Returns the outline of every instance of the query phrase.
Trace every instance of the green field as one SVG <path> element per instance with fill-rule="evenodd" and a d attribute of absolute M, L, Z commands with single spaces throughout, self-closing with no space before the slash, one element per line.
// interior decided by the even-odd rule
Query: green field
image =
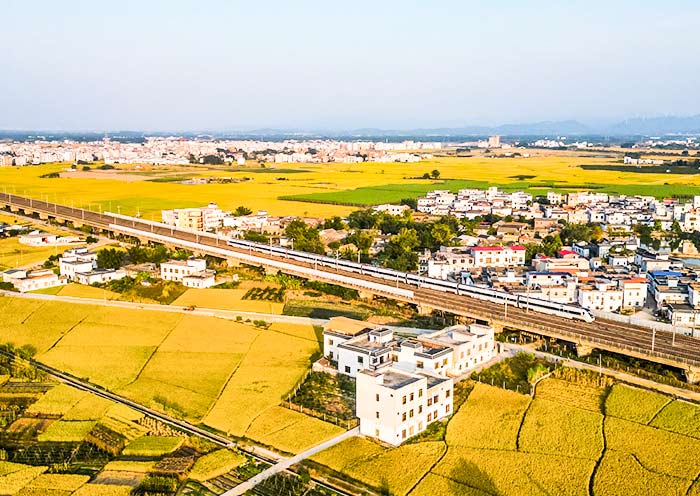
<path fill-rule="evenodd" d="M 398 201 L 403 198 L 419 196 L 432 189 L 454 189 L 465 187 L 501 186 L 510 190 L 525 189 L 535 193 L 545 193 L 549 188 L 561 191 L 590 188 L 611 193 L 664 196 L 691 195 L 700 193 L 700 175 L 682 171 L 667 173 L 659 168 L 644 174 L 637 169 L 627 171 L 614 169 L 621 164 L 622 151 L 613 151 L 606 157 L 585 152 L 530 151 L 530 158 L 496 158 L 481 156 L 454 158 L 436 158 L 413 164 L 385 163 L 339 164 L 285 164 L 283 168 L 270 164 L 264 170 L 256 166 L 236 167 L 162 167 L 138 173 L 132 170 L 94 171 L 86 175 L 79 172 L 63 178 L 39 178 L 44 174 L 61 171 L 66 165 L 56 164 L 28 167 L 8 167 L 0 169 L 0 184 L 13 193 L 37 198 L 48 195 L 51 201 L 85 207 L 96 211 L 120 208 L 122 213 L 132 215 L 138 211 L 146 218 L 158 218 L 162 209 L 200 206 L 215 200 L 223 209 L 232 210 L 242 204 L 254 210 L 265 210 L 274 215 L 322 216 L 345 215 L 355 208 L 347 205 L 365 205 Z M 187 185 L 171 180 L 173 171 L 189 177 L 230 177 L 236 182 Z M 417 179 L 433 169 L 439 170 L 444 181 Z M 315 202 L 325 202 L 345 205 L 323 205 Z"/>
<path fill-rule="evenodd" d="M 700 461 L 695 455 L 700 447 L 700 440 L 693 436 L 700 427 L 700 407 L 622 385 L 610 387 L 575 383 L 551 378 L 539 383 L 535 398 L 477 383 L 466 401 L 449 420 L 444 441 L 431 439 L 388 449 L 366 439 L 350 439 L 312 457 L 313 462 L 342 473 L 377 489 L 387 490 L 396 495 L 429 496 L 440 494 L 475 495 L 617 495 L 621 496 L 698 494 L 695 481 L 700 468 Z M 412 461 L 390 463 L 391 459 Z"/>

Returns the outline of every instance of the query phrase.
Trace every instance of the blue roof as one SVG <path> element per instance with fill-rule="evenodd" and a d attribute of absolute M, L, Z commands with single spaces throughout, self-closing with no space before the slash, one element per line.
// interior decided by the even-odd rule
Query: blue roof
<path fill-rule="evenodd" d="M 654 277 L 665 277 L 663 276 L 670 277 L 672 276 L 677 277 L 681 277 L 682 273 L 675 271 L 664 270 L 660 270 L 658 271 L 651 271 L 650 274 Z"/>

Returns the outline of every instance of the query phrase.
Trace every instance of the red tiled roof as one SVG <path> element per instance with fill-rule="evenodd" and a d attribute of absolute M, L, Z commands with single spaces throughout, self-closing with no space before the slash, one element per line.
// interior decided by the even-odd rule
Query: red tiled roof
<path fill-rule="evenodd" d="M 519 251 L 525 250 L 525 247 L 521 246 L 475 246 L 477 247 L 472 247 L 472 251 L 500 251 L 508 249 L 510 250 Z"/>

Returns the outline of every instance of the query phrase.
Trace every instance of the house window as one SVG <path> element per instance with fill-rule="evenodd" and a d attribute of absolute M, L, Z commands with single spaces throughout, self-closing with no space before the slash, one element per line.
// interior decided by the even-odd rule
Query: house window
<path fill-rule="evenodd" d="M 363 364 L 364 361 L 362 356 L 358 356 L 357 359 L 358 363 Z"/>
<path fill-rule="evenodd" d="M 418 393 L 418 397 L 421 398 L 423 396 L 423 392 L 421 388 Z"/>
<path fill-rule="evenodd" d="M 405 394 L 402 398 L 402 404 L 406 404 L 406 400 L 407 401 Z"/>
<path fill-rule="evenodd" d="M 411 393 L 410 394 L 409 400 L 412 401 L 414 400 L 414 394 L 413 392 Z"/>
<path fill-rule="evenodd" d="M 418 414 L 421 414 L 423 410 L 423 409 L 422 405 L 419 405 L 418 410 Z"/>
<path fill-rule="evenodd" d="M 433 399 L 433 403 L 438 403 L 439 399 L 439 395 L 437 394 L 435 395 L 434 395 Z"/>
<path fill-rule="evenodd" d="M 429 412 L 427 416 L 427 420 L 429 423 L 432 419 L 432 414 L 430 413 Z"/>
<path fill-rule="evenodd" d="M 402 438 L 405 439 L 406 437 L 406 431 L 404 428 L 402 431 Z"/>
<path fill-rule="evenodd" d="M 446 413 L 449 413 L 450 411 L 450 406 L 451 405 L 447 404 L 445 410 L 446 408 Z"/>
<path fill-rule="evenodd" d="M 414 410 L 412 408 L 409 412 L 409 418 L 413 418 L 414 414 Z"/>
<path fill-rule="evenodd" d="M 450 396 L 451 391 L 449 390 L 447 390 L 446 393 L 446 398 L 449 398 Z"/>
<path fill-rule="evenodd" d="M 375 396 L 377 402 L 378 401 L 379 401 L 380 398 L 378 392 Z"/>
<path fill-rule="evenodd" d="M 329 346 L 333 346 L 334 342 L 332 339 L 331 340 L 330 338 L 328 342 Z"/>
<path fill-rule="evenodd" d="M 427 405 L 430 406 L 432 405 L 432 398 L 428 398 Z"/>
<path fill-rule="evenodd" d="M 404 423 L 407 419 L 407 416 L 405 411 L 403 414 L 402 412 L 402 420 Z"/>
<path fill-rule="evenodd" d="M 350 366 L 345 366 L 345 373 L 349 374 L 351 373 L 351 369 Z"/>
<path fill-rule="evenodd" d="M 379 419 L 380 418 L 380 414 L 379 411 L 374 412 L 376 413 L 376 419 Z"/>
<path fill-rule="evenodd" d="M 417 363 L 416 361 L 416 367 L 418 368 L 422 368 L 420 369 L 424 368 L 424 365 L 422 361 L 418 361 Z"/>

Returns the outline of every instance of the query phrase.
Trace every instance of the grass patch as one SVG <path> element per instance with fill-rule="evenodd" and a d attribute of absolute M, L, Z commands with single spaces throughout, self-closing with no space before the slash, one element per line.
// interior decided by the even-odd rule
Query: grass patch
<path fill-rule="evenodd" d="M 662 395 L 641 389 L 620 384 L 616 384 L 612 388 L 605 402 L 606 414 L 612 416 L 635 422 L 645 424 L 649 423 L 662 407 L 668 403 L 669 399 Z"/>
<path fill-rule="evenodd" d="M 219 476 L 229 472 L 234 469 L 242 465 L 247 461 L 246 457 L 234 451 L 226 449 L 219 449 L 203 456 L 197 460 L 189 475 L 191 479 L 199 481 L 205 481 Z"/>
<path fill-rule="evenodd" d="M 662 429 L 691 437 L 700 439 L 700 408 L 696 405 L 680 400 L 675 400 L 666 406 L 654 419 L 651 423 L 652 426 Z"/>
<path fill-rule="evenodd" d="M 87 392 L 80 390 L 64 384 L 59 384 L 48 391 L 35 403 L 28 408 L 28 413 L 33 414 L 56 415 L 63 415 L 70 411 L 78 402 L 90 396 Z"/>
<path fill-rule="evenodd" d="M 466 401 L 449 422 L 445 438 L 449 446 L 459 446 L 489 449 L 515 449 L 517 440 L 518 431 L 524 414 L 530 403 L 530 397 L 525 395 L 477 383 Z"/>
<path fill-rule="evenodd" d="M 183 443 L 184 439 L 180 437 L 158 436 L 143 436 L 129 443 L 124 449 L 122 453 L 125 456 L 148 457 L 159 457 L 174 451 Z"/>
<path fill-rule="evenodd" d="M 95 422 L 89 421 L 66 421 L 60 420 L 51 424 L 43 433 L 38 436 L 38 441 L 57 442 L 80 442 L 88 435 L 95 425 Z"/>

